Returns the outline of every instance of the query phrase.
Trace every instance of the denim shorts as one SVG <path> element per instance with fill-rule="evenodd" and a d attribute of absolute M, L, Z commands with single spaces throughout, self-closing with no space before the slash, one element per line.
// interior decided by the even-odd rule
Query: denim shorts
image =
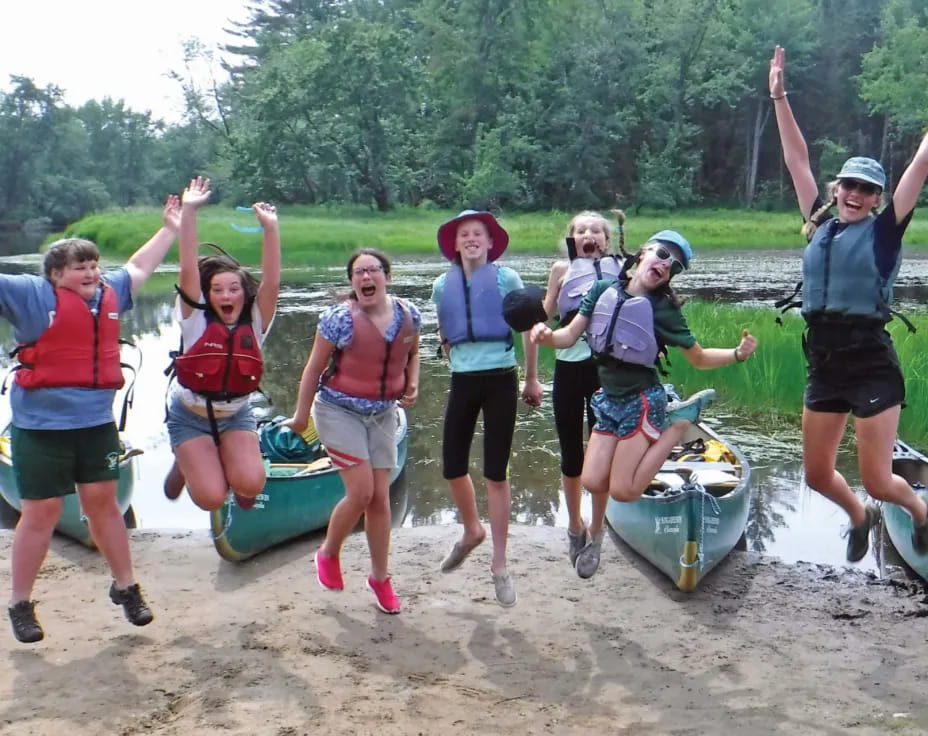
<path fill-rule="evenodd" d="M 173 394 L 170 400 L 168 411 L 167 426 L 170 443 L 173 448 L 187 441 L 203 435 L 212 436 L 212 432 L 209 419 L 201 416 L 188 408 L 177 394 Z M 228 416 L 216 416 L 216 423 L 220 434 L 229 431 L 249 431 L 257 433 L 257 422 L 252 412 L 250 404 L 246 403 L 236 412 Z"/>
<path fill-rule="evenodd" d="M 373 469 L 392 469 L 397 461 L 396 435 L 397 423 L 395 403 L 384 411 L 371 415 L 363 415 L 320 399 L 317 394 L 311 412 L 319 438 L 336 468 L 344 470 L 367 460 Z"/>
<path fill-rule="evenodd" d="M 601 388 L 593 396 L 591 403 L 596 419 L 595 432 L 612 434 L 621 439 L 628 439 L 640 431 L 652 443 L 658 439 L 666 423 L 667 396 L 663 386 L 657 385 L 641 392 L 616 397 L 605 394 Z"/>

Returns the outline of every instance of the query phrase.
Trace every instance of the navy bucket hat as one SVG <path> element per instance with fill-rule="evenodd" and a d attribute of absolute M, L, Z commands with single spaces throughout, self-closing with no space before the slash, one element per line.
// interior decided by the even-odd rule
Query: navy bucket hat
<path fill-rule="evenodd" d="M 503 299 L 503 316 L 506 322 L 517 332 L 524 332 L 531 329 L 534 325 L 540 322 L 546 322 L 548 318 L 543 305 L 545 290 L 537 285 L 529 285 L 525 287 L 508 292 Z"/>

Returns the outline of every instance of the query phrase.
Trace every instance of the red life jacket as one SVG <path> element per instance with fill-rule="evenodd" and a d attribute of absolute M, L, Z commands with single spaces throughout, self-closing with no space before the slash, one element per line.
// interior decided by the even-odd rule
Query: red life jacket
<path fill-rule="evenodd" d="M 50 325 L 35 342 L 20 346 L 15 353 L 20 363 L 14 374 L 14 382 L 27 389 L 54 387 L 82 387 L 98 389 L 119 389 L 125 384 L 120 364 L 119 335 L 120 328 L 117 295 L 112 288 L 103 283 L 97 316 L 91 312 L 85 300 L 75 292 L 64 288 L 55 288 L 56 308 Z"/>
<path fill-rule="evenodd" d="M 196 393 L 211 399 L 222 401 L 249 395 L 258 389 L 263 370 L 263 358 L 256 336 L 250 323 L 240 323 L 231 329 L 207 312 L 207 326 L 203 334 L 189 349 L 175 358 L 173 366 L 177 379 L 181 385 Z"/>
<path fill-rule="evenodd" d="M 336 352 L 331 366 L 323 378 L 323 383 L 329 387 L 351 396 L 375 400 L 393 400 L 403 396 L 407 381 L 406 369 L 416 334 L 412 316 L 404 303 L 398 299 L 403 313 L 403 323 L 392 341 L 388 341 L 356 301 L 352 299 L 349 306 L 353 327 L 353 335 L 350 343 Z"/>

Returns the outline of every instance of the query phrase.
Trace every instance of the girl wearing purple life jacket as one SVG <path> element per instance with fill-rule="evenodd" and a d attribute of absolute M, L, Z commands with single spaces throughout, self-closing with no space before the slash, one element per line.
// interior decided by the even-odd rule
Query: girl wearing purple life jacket
<path fill-rule="evenodd" d="M 536 324 L 531 333 L 532 342 L 561 349 L 575 344 L 584 332 L 596 360 L 601 387 L 591 401 L 596 423 L 584 457 L 581 482 L 592 494 L 608 495 L 617 501 L 630 502 L 638 499 L 682 436 L 688 424 L 698 421 L 701 410 L 715 397 L 711 388 L 669 405 L 655 363 L 660 345 L 678 348 L 691 365 L 700 369 L 715 368 L 746 360 L 756 349 L 756 339 L 745 330 L 739 343 L 735 348 L 704 348 L 698 344 L 680 309 L 681 302 L 670 287 L 671 278 L 689 267 L 693 251 L 687 240 L 676 231 L 663 230 L 651 237 L 635 256 L 632 264 L 618 280 L 599 280 L 582 300 L 575 318 L 554 332 L 546 324 Z M 602 517 L 593 518 L 587 531 L 589 539 L 577 557 L 576 568 L 583 577 L 591 577 L 598 567 L 604 528 Z"/>
<path fill-rule="evenodd" d="M 554 416 L 560 451 L 561 486 L 563 490 L 568 517 L 567 535 L 569 560 L 581 577 L 589 577 L 586 566 L 577 567 L 578 556 L 588 543 L 587 525 L 581 516 L 581 502 L 583 487 L 581 480 L 584 450 L 584 417 L 591 432 L 595 422 L 590 400 L 600 387 L 597 367 L 585 336 L 581 334 L 574 344 L 556 351 L 552 396 Z M 558 315 L 560 327 L 568 324 L 576 315 L 583 298 L 599 280 L 618 278 L 622 261 L 610 254 L 611 224 L 598 212 L 582 211 L 571 219 L 566 232 L 567 260 L 557 260 L 551 267 L 544 302 L 545 311 L 550 319 Z M 592 496 L 592 528 L 601 529 L 608 497 L 604 494 Z M 619 225 L 619 248 L 624 251 L 623 223 L 625 215 L 616 209 Z"/>

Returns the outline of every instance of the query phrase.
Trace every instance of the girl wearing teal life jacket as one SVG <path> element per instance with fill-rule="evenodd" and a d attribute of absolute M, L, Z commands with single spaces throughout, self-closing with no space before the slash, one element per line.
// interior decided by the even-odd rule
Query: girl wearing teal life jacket
<path fill-rule="evenodd" d="M 581 302 L 577 316 L 566 326 L 554 331 L 541 322 L 531 330 L 532 342 L 563 349 L 575 344 L 584 332 L 594 353 L 602 386 L 591 401 L 597 421 L 584 456 L 581 484 L 591 492 L 626 502 L 638 500 L 690 423 L 695 421 L 715 394 L 711 389 L 699 392 L 685 401 L 669 405 L 655 365 L 658 343 L 677 348 L 694 367 L 706 370 L 746 360 L 756 349 L 756 339 L 745 331 L 736 348 L 702 348 L 693 336 L 680 309 L 680 302 L 670 288 L 670 279 L 690 266 L 693 248 L 681 234 L 665 229 L 651 237 L 636 255 L 628 271 L 618 280 L 599 280 Z M 592 575 L 598 565 L 604 529 L 590 530 L 590 538 L 577 560 L 578 573 L 582 565 Z"/>
<path fill-rule="evenodd" d="M 809 366 L 802 421 L 804 474 L 807 484 L 842 507 L 851 517 L 846 556 L 850 562 L 861 560 L 867 552 L 870 527 L 876 517 L 876 508 L 862 503 L 835 467 L 838 448 L 846 426 L 848 412 L 853 413 L 862 483 L 872 497 L 905 507 L 913 519 L 913 546 L 922 554 L 928 554 L 928 506 L 901 477 L 892 473 L 892 454 L 905 392 L 903 378 L 889 333 L 885 330 L 894 281 L 900 265 L 902 238 L 928 173 L 928 136 L 922 139 L 913 159 L 900 178 L 890 203 L 877 215 L 886 181 L 882 166 L 872 158 L 856 157 L 847 160 L 839 173 L 829 202 L 823 206 L 811 168 L 808 150 L 790 106 L 784 84 L 785 50 L 777 45 L 770 63 L 769 90 L 774 106 L 785 162 L 792 178 L 801 213 L 806 221 L 811 240 L 803 255 L 802 313 L 807 323 L 804 347 Z M 837 208 L 837 217 L 829 219 L 823 217 L 830 208 Z"/>
<path fill-rule="evenodd" d="M 590 577 L 599 563 L 582 552 L 602 529 L 608 497 L 604 494 L 593 494 L 589 527 L 581 517 L 581 502 L 583 486 L 581 481 L 584 447 L 584 415 L 590 432 L 596 422 L 590 402 L 600 386 L 596 364 L 586 339 L 581 335 L 573 345 L 556 351 L 552 396 L 555 425 L 559 441 L 561 480 L 568 517 L 567 535 L 569 559 L 581 577 Z M 574 216 L 568 226 L 566 236 L 568 260 L 557 260 L 551 267 L 543 306 L 549 318 L 557 316 L 562 327 L 575 317 L 583 298 L 598 280 L 618 278 L 621 262 L 610 253 L 611 229 L 609 222 L 597 212 L 583 211 Z M 617 210 L 620 249 L 624 251 L 624 238 L 622 228 L 624 214 Z"/>

